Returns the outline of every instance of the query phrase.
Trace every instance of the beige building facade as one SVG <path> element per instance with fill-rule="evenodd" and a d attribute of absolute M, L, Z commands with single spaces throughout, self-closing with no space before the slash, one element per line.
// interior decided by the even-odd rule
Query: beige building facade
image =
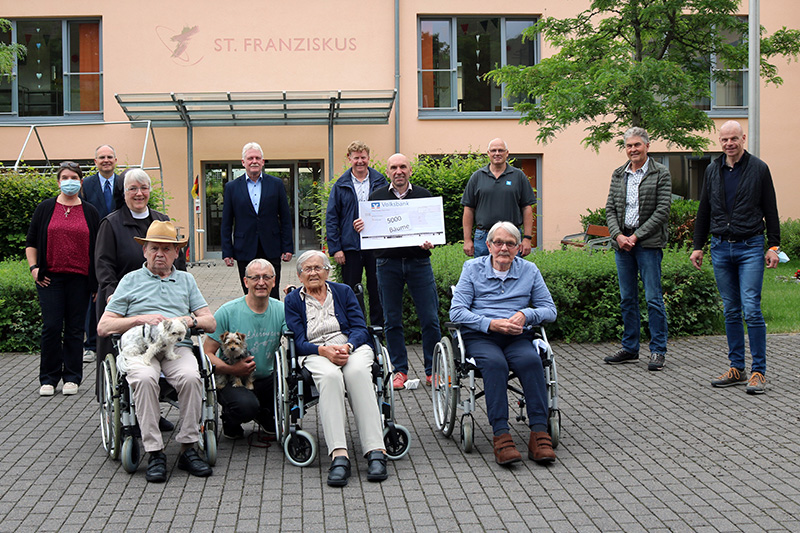
<path fill-rule="evenodd" d="M 542 16 L 569 17 L 589 5 L 585 0 L 501 1 L 490 3 L 468 0 L 351 2 L 318 0 L 243 2 L 191 2 L 187 0 L 124 2 L 38 0 L 34 2 L 3 2 L 0 17 L 13 21 L 13 30 L 0 38 L 25 44 L 29 55 L 17 65 L 17 78 L 0 82 L 0 161 L 9 166 L 20 157 L 30 164 L 72 159 L 90 162 L 98 144 L 114 145 L 120 163 L 145 166 L 156 182 L 163 178 L 169 214 L 192 235 L 196 259 L 219 257 L 222 184 L 241 174 L 241 147 L 252 140 L 263 146 L 267 171 L 284 179 L 295 219 L 296 250 L 319 248 L 309 217 L 310 191 L 314 184 L 338 175 L 346 168 L 346 145 L 359 138 L 371 146 L 373 159 L 384 160 L 397 150 L 412 156 L 485 151 L 490 139 L 501 136 L 537 190 L 537 244 L 553 249 L 564 235 L 579 231 L 579 215 L 604 205 L 612 170 L 626 160 L 613 143 L 596 152 L 581 146 L 582 127 L 571 127 L 546 146 L 536 142 L 536 125 L 522 125 L 501 90 L 480 81 L 480 76 L 496 64 L 527 64 L 554 53 L 542 42 L 522 43 L 518 34 Z M 794 193 L 792 134 L 800 125 L 796 102 L 800 92 L 800 65 L 777 60 L 784 86 L 761 88 L 760 156 L 771 166 L 782 219 L 800 217 L 800 195 Z M 650 152 L 671 167 L 675 194 L 696 199 L 698 182 L 708 159 L 719 153 L 716 143 L 704 158 L 654 142 Z M 734 117 L 747 128 L 747 96 L 745 83 L 717 88 L 707 107 L 717 125 Z M 800 28 L 800 14 L 793 0 L 761 2 L 761 23 L 770 33 L 783 26 Z M 191 198 L 191 187 L 196 176 L 201 189 L 197 203 Z M 151 130 L 145 122 L 127 123 L 136 118 L 151 119 Z"/>

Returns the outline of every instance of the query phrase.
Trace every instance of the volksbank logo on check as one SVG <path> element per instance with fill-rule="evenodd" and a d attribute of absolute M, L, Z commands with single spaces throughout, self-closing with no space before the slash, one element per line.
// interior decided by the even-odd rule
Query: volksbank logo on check
<path fill-rule="evenodd" d="M 382 207 L 392 207 L 392 208 L 408 206 L 410 202 L 406 201 L 394 201 L 388 200 L 390 201 L 371 202 L 371 210 L 378 210 Z"/>

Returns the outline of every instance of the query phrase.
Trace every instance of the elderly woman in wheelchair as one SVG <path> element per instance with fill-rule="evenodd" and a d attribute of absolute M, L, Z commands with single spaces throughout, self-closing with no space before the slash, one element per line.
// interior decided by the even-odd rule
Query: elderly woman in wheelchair
<path fill-rule="evenodd" d="M 548 393 L 541 355 L 533 344 L 534 335 L 531 326 L 554 321 L 557 315 L 555 305 L 538 268 L 532 263 L 517 256 L 520 244 L 520 232 L 512 223 L 502 221 L 495 224 L 488 233 L 486 240 L 491 255 L 466 261 L 453 296 L 450 314 L 451 321 L 460 323 L 467 354 L 472 357 L 483 378 L 488 417 L 494 434 L 493 444 L 496 463 L 506 466 L 522 459 L 512 439 L 508 423 L 508 409 L 507 386 L 510 370 L 516 374 L 524 392 L 531 432 L 528 447 L 528 457 L 539 463 L 553 462 L 556 458 L 548 428 Z"/>
<path fill-rule="evenodd" d="M 318 251 L 308 251 L 299 257 L 297 267 L 302 287 L 290 293 L 285 300 L 285 312 L 287 327 L 293 332 L 297 354 L 300 358 L 300 364 L 310 371 L 319 393 L 319 415 L 332 461 L 327 481 L 329 486 L 346 486 L 351 472 L 345 430 L 345 390 L 355 417 L 362 447 L 368 462 L 367 480 L 380 482 L 388 478 L 387 461 L 381 416 L 375 396 L 372 373 L 374 355 L 364 317 L 353 291 L 348 286 L 327 281 L 330 264 L 326 255 Z"/>

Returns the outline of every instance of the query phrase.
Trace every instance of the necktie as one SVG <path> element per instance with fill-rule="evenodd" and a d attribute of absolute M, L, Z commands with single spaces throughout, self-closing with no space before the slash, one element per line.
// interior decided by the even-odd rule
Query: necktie
<path fill-rule="evenodd" d="M 111 213 L 113 210 L 113 197 L 110 182 L 109 180 L 106 180 L 104 186 L 104 197 L 108 213 Z"/>

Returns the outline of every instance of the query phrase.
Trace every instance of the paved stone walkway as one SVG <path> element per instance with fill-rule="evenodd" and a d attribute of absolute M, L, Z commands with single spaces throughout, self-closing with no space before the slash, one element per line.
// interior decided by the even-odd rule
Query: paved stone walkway
<path fill-rule="evenodd" d="M 378 485 L 367 482 L 360 447 L 355 435 L 353 478 L 344 490 L 325 485 L 328 463 L 325 457 L 302 469 L 292 466 L 274 443 L 266 449 L 256 440 L 221 440 L 213 477 L 195 479 L 177 468 L 178 444 L 166 433 L 169 478 L 166 484 L 147 484 L 143 466 L 132 476 L 106 456 L 101 444 L 93 375 L 87 375 L 77 396 L 38 397 L 38 356 L 6 353 L 0 359 L 0 531 L 381 531 L 800 531 L 800 426 L 798 418 L 798 335 L 773 335 L 768 339 L 770 389 L 764 396 L 746 396 L 742 387 L 713 390 L 707 380 L 726 369 L 724 337 L 688 338 L 671 342 L 664 372 L 648 373 L 645 362 L 612 367 L 601 363 L 602 357 L 616 349 L 613 345 L 555 344 L 564 425 L 556 463 L 546 468 L 527 460 L 509 469 L 494 464 L 484 404 L 479 401 L 474 451 L 469 455 L 459 451 L 457 427 L 453 439 L 445 439 L 433 430 L 429 388 L 400 392 L 396 398 L 397 419 L 411 431 L 413 441 L 409 456 L 390 464 L 390 479 Z M 191 268 L 213 309 L 239 293 L 235 268 Z M 421 348 L 410 348 L 412 378 L 422 376 Z M 512 433 L 521 452 L 527 439 L 527 428 L 512 421 Z M 313 409 L 304 428 L 321 438 L 322 431 Z M 166 415 L 175 422 L 178 414 L 172 409 Z"/>

